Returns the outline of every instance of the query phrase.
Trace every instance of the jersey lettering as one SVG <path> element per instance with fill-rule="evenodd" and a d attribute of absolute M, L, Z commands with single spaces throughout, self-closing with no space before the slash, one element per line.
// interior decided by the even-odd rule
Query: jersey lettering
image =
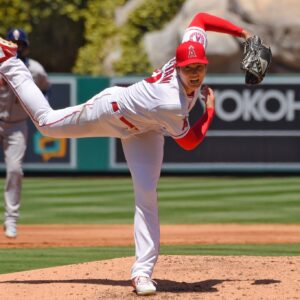
<path fill-rule="evenodd" d="M 156 69 L 150 77 L 143 79 L 149 83 L 161 83 L 161 84 L 165 83 L 169 83 L 173 77 L 174 72 L 175 68 L 176 60 L 177 59 L 173 58 L 160 69 Z"/>
<path fill-rule="evenodd" d="M 160 80 L 163 74 L 161 69 L 157 69 L 152 73 L 151 77 L 150 77 L 143 79 L 149 83 L 154 83 Z"/>

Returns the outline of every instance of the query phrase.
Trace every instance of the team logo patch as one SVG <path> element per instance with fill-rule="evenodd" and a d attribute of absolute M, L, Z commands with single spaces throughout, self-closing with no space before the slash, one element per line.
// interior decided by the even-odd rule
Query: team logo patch
<path fill-rule="evenodd" d="M 198 57 L 197 56 L 195 52 L 195 50 L 193 46 L 191 44 L 188 49 L 188 57 L 189 59 L 194 58 Z"/>
<path fill-rule="evenodd" d="M 205 45 L 206 38 L 205 37 L 202 33 L 196 32 L 195 32 L 191 34 L 190 39 L 192 41 L 198 42 L 204 45 Z"/>

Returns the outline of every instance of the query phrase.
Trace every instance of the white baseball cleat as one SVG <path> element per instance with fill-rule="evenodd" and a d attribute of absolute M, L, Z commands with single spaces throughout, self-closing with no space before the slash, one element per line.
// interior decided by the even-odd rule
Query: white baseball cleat
<path fill-rule="evenodd" d="M 4 39 L 0 38 L 0 63 L 1 63 L 7 60 L 12 57 L 16 56 L 17 51 L 18 47 L 17 45 L 11 42 Z"/>
<path fill-rule="evenodd" d="M 156 285 L 156 282 L 152 280 L 151 279 L 151 278 L 144 276 L 137 276 L 132 280 L 132 284 L 136 291 L 137 295 L 154 295 L 156 292 L 156 288 L 154 284 L 155 283 Z"/>
<path fill-rule="evenodd" d="M 17 236 L 17 228 L 15 223 L 9 223 L 4 225 L 5 235 L 8 238 L 16 238 Z"/>

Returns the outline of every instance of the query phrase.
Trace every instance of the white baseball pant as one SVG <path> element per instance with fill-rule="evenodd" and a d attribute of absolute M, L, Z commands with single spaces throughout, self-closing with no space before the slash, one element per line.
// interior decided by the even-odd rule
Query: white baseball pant
<path fill-rule="evenodd" d="M 15 224 L 19 217 L 19 212 L 21 197 L 21 193 L 22 181 L 23 175 L 22 164 L 26 149 L 26 143 L 28 132 L 27 122 L 23 121 L 15 123 L 8 123 L 0 121 L 0 141 L 3 146 L 5 165 L 6 163 L 6 178 L 4 195 L 5 205 L 5 223 L 7 227 L 10 222 Z"/>
<path fill-rule="evenodd" d="M 135 196 L 135 206 L 134 229 L 136 252 L 136 261 L 132 268 L 132 278 L 139 276 L 146 276 L 151 277 L 153 269 L 159 255 L 160 235 L 158 211 L 157 198 L 157 186 L 160 174 L 163 157 L 164 136 L 156 131 L 151 131 L 138 135 L 134 135 L 126 139 L 122 139 L 123 150 L 132 176 Z"/>
<path fill-rule="evenodd" d="M 164 137 L 160 132 L 151 131 L 135 135 L 131 135 L 124 123 L 120 122 L 119 115 L 112 109 L 111 102 L 117 100 L 110 97 L 111 89 L 106 89 L 83 104 L 54 111 L 33 81 L 30 73 L 23 63 L 15 58 L 11 58 L 0 65 L 0 73 L 4 76 L 38 129 L 42 134 L 58 138 L 64 137 L 69 138 L 92 137 L 117 137 L 121 138 L 125 155 L 133 180 L 135 199 L 134 231 L 136 250 L 136 261 L 132 268 L 132 278 L 139 276 L 151 276 L 158 257 L 160 240 L 157 200 L 157 184 L 159 179 L 163 156 Z"/>

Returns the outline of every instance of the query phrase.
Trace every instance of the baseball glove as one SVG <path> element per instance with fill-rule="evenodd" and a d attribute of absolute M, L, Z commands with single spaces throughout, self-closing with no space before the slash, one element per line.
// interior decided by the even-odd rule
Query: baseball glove
<path fill-rule="evenodd" d="M 245 83 L 251 85 L 255 85 L 261 83 L 268 69 L 271 62 L 272 57 L 272 53 L 270 47 L 265 46 L 261 41 L 259 37 L 254 35 L 247 39 L 244 46 L 243 56 L 241 64 L 241 69 L 245 71 Z"/>

